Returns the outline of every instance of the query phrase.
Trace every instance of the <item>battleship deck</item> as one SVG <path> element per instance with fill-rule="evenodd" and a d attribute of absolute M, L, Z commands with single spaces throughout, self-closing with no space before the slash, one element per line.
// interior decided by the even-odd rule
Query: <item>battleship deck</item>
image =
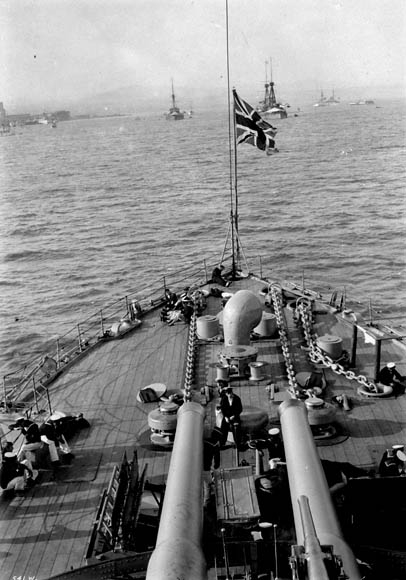
<path fill-rule="evenodd" d="M 147 481 L 164 485 L 171 456 L 170 450 L 150 446 L 147 414 L 159 404 L 137 402 L 138 390 L 152 383 L 164 383 L 171 392 L 183 388 L 189 326 L 179 322 L 171 326 L 161 323 L 158 308 L 145 315 L 141 326 L 119 339 L 102 342 L 52 383 L 49 389 L 53 409 L 75 414 L 83 413 L 91 427 L 80 432 L 73 441 L 74 460 L 71 465 L 61 467 L 54 478 L 46 471 L 41 472 L 41 482 L 22 497 L 0 498 L 0 525 L 1 529 L 0 568 L 4 579 L 22 578 L 40 580 L 84 565 L 90 534 L 102 492 L 108 485 L 113 467 L 121 462 L 124 451 L 130 459 L 136 448 L 140 469 L 147 465 Z M 337 410 L 337 421 L 340 426 L 339 437 L 321 443 L 318 447 L 320 458 L 349 463 L 370 470 L 376 470 L 383 451 L 388 446 L 406 442 L 406 396 L 371 399 L 358 395 L 359 384 L 324 367 L 323 371 L 327 384 L 327 400 L 338 394 L 347 394 L 353 403 L 351 411 Z M 279 339 L 265 339 L 255 341 L 259 360 L 265 362 L 263 379 L 257 381 L 236 379 L 231 383 L 245 407 L 255 407 L 268 411 L 269 426 L 278 425 L 278 404 L 289 396 L 284 362 Z M 200 388 L 209 385 L 215 398 L 207 405 L 206 430 L 208 434 L 214 423 L 214 405 L 217 395 L 215 385 L 217 356 L 221 343 L 213 341 L 199 341 L 196 365 L 196 399 L 200 400 Z M 314 329 L 319 335 L 336 333 L 343 338 L 343 348 L 350 349 L 352 326 L 338 323 L 331 308 L 326 305 L 325 311 L 317 314 Z M 285 308 L 293 364 L 297 373 L 311 369 L 305 350 L 301 348 L 302 340 L 289 308 Z M 359 337 L 357 356 L 357 371 L 371 378 L 374 374 L 375 348 Z M 406 374 L 406 360 L 402 343 L 396 340 L 382 341 L 382 362 L 396 361 L 401 374 Z M 221 467 L 235 467 L 243 460 L 255 465 L 255 451 L 249 449 L 239 453 L 231 447 L 221 451 Z M 233 283 L 228 290 L 251 289 L 258 295 L 265 284 L 258 280 L 244 279 Z M 221 299 L 210 296 L 205 314 L 217 314 L 221 309 Z M 272 381 L 276 387 L 275 398 L 271 397 L 269 385 Z M 11 415 L 2 417 L 2 423 L 13 423 Z"/>

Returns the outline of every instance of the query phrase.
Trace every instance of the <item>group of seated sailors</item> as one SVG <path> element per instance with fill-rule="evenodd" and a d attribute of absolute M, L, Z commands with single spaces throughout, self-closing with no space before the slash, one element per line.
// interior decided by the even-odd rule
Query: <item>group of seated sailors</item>
<path fill-rule="evenodd" d="M 203 293 L 189 290 L 191 288 L 185 288 L 184 290 L 179 296 L 168 288 L 164 292 L 164 305 L 161 311 L 161 321 L 172 325 L 176 322 L 183 321 L 187 324 L 189 324 L 195 308 L 200 312 L 206 305 L 205 298 Z"/>
<path fill-rule="evenodd" d="M 185 323 L 189 323 L 194 310 L 193 300 L 187 289 L 178 297 L 176 293 L 167 288 L 165 291 L 165 303 L 161 313 L 161 321 L 172 325 L 178 321 L 184 321 Z"/>
<path fill-rule="evenodd" d="M 172 325 L 176 322 L 183 321 L 188 324 L 196 306 L 198 311 L 204 310 L 205 304 L 205 298 L 202 292 L 199 292 L 199 296 L 196 296 L 196 292 L 192 292 L 190 288 L 186 288 L 179 296 L 168 288 L 166 288 L 164 294 L 164 305 L 161 312 L 161 321 Z M 231 284 L 231 280 L 227 279 L 224 275 L 224 265 L 214 267 L 210 282 L 219 286 L 227 287 Z"/>
<path fill-rule="evenodd" d="M 10 431 L 20 430 L 25 440 L 17 452 L 14 448 L 15 444 L 8 441 L 2 446 L 2 461 L 0 471 L 0 488 L 2 493 L 14 492 L 18 495 L 22 495 L 36 483 L 39 473 L 38 468 L 50 468 L 54 473 L 61 464 L 69 464 L 74 457 L 65 436 L 70 437 L 75 430 L 89 425 L 81 414 L 76 417 L 68 416 L 62 413 L 55 413 L 40 425 L 30 419 L 22 416 L 17 418 L 14 424 L 9 426 Z"/>

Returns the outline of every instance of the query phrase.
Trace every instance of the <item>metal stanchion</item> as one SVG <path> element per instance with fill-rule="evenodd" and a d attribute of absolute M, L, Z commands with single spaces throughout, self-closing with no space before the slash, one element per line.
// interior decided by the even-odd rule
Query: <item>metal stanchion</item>
<path fill-rule="evenodd" d="M 231 580 L 229 566 L 228 556 L 226 548 L 225 539 L 225 528 L 221 528 L 222 539 L 223 547 L 224 559 L 226 571 L 226 580 Z"/>

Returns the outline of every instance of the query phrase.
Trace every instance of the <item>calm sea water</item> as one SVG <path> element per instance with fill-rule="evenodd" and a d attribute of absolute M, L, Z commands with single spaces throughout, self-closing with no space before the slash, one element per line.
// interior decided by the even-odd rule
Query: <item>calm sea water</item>
<path fill-rule="evenodd" d="M 160 118 L 114 118 L 61 122 L 57 128 L 33 126 L 17 129 L 14 136 L 0 138 L 0 207 L 1 211 L 0 252 L 0 368 L 8 371 L 41 352 L 49 338 L 63 333 L 104 305 L 151 280 L 158 280 L 165 270 L 178 269 L 193 260 L 221 256 L 229 221 L 229 171 L 227 115 L 218 112 L 200 113 L 182 122 L 170 123 Z M 277 120 L 279 155 L 267 156 L 247 144 L 238 147 L 240 233 L 244 252 L 253 269 L 258 269 L 257 256 L 261 256 L 265 275 L 301 282 L 303 272 L 308 285 L 324 291 L 345 287 L 348 295 L 375 308 L 406 333 L 405 142 L 405 103 L 381 102 L 378 107 L 341 105 L 319 109 L 310 107 L 285 120 Z"/>

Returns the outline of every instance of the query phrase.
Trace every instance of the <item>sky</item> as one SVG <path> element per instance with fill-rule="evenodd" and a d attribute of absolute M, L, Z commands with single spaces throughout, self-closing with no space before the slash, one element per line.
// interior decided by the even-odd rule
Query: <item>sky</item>
<path fill-rule="evenodd" d="M 173 78 L 177 97 L 184 99 L 223 91 L 227 85 L 225 0 L 0 0 L 0 98 L 8 112 L 19 112 L 26 106 L 47 107 L 51 102 L 59 106 L 123 88 L 136 86 L 141 95 L 150 95 L 169 103 Z M 317 99 L 322 88 L 328 96 L 332 89 L 351 98 L 372 98 L 374 94 L 364 94 L 378 87 L 394 91 L 394 96 L 405 97 L 406 25 L 406 0 L 228 0 L 229 28 L 230 80 L 232 86 L 241 87 L 247 99 L 262 94 L 267 60 L 271 60 L 276 90 L 285 94 L 306 91 Z"/>

